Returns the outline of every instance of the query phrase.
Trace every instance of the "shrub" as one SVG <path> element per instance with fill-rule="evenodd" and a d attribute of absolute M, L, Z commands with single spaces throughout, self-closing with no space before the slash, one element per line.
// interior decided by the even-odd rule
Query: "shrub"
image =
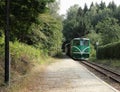
<path fill-rule="evenodd" d="M 19 77 L 20 75 L 24 75 L 30 71 L 34 65 L 34 64 L 39 63 L 37 64 L 42 64 L 46 62 L 45 60 L 47 56 L 48 55 L 44 55 L 44 54 L 40 49 L 36 49 L 35 47 L 30 46 L 26 44 L 21 43 L 17 41 L 13 42 L 10 42 L 10 59 L 11 63 L 10 61 L 11 69 L 11 79 L 13 79 Z M 3 79 L 4 77 L 4 53 L 5 55 L 4 48 L 4 42 L 3 44 L 1 37 L 0 39 L 0 75 L 1 73 L 0 78 L 0 83 L 5 79 Z"/>
<path fill-rule="evenodd" d="M 120 49 L 120 42 L 113 42 L 115 43 L 111 43 L 103 46 L 98 47 L 97 54 L 97 58 L 100 59 L 120 59 L 120 51 L 119 53 Z"/>

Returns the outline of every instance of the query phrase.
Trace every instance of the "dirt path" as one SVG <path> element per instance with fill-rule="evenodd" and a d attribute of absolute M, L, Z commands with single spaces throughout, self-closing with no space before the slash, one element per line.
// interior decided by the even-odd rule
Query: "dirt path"
<path fill-rule="evenodd" d="M 19 91 L 13 91 L 16 92 L 119 92 L 101 80 L 96 77 L 95 76 L 95 75 L 91 73 L 84 67 L 77 62 L 67 58 L 68 59 L 60 59 L 60 61 L 58 62 L 53 63 L 47 66 L 39 66 L 34 68 L 33 70 L 34 70 L 32 74 L 28 80 L 26 81 L 29 81 L 27 85 L 27 87 L 25 83 L 25 87 Z M 12 90 L 11 92 L 13 92 Z"/>
<path fill-rule="evenodd" d="M 60 60 L 62 61 L 51 64 L 44 69 L 42 70 L 44 71 L 38 72 L 40 71 L 36 68 L 34 77 L 31 80 L 31 86 L 30 83 L 26 90 L 19 91 L 22 92 L 118 92 L 100 80 L 98 79 L 86 69 L 81 65 L 77 62 L 70 59 L 62 59 Z"/>

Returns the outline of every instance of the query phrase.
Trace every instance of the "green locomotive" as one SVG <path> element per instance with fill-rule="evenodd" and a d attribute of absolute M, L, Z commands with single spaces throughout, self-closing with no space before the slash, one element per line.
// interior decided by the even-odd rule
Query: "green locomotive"
<path fill-rule="evenodd" d="M 67 55 L 71 56 L 73 59 L 88 59 L 90 54 L 90 40 L 87 38 L 74 38 L 70 43 L 65 46 L 66 51 Z"/>

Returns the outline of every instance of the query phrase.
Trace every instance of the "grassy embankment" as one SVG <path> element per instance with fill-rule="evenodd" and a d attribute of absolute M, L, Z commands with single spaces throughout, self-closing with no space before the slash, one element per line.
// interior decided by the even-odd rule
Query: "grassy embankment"
<path fill-rule="evenodd" d="M 92 61 L 98 64 L 100 64 L 110 69 L 112 69 L 112 70 L 120 73 L 119 69 L 120 71 L 120 60 L 114 59 L 106 59 L 98 60 L 100 59 L 95 59 L 93 60 Z"/>
<path fill-rule="evenodd" d="M 11 82 L 11 86 L 9 88 L 4 85 L 4 45 L 3 40 L 0 40 L 0 92 L 2 91 L 3 92 L 19 92 L 20 89 L 26 89 L 28 85 L 32 83 L 31 82 L 34 82 L 34 78 L 35 80 L 37 76 L 37 72 L 43 71 L 45 66 L 46 65 L 55 61 L 56 60 L 50 57 L 45 53 L 42 51 L 31 46 L 29 46 L 25 44 L 17 42 L 17 41 L 13 43 L 11 41 L 10 44 L 10 49 L 11 65 L 11 77 L 10 75 Z M 35 85 L 34 84 L 34 83 L 31 84 Z M 32 81 L 31 80 L 32 78 Z"/>
<path fill-rule="evenodd" d="M 120 73 L 119 69 L 120 71 L 120 59 L 107 59 L 101 58 L 103 59 L 97 59 L 96 56 L 96 52 L 93 46 L 91 46 L 91 50 L 90 61 L 92 61 L 99 64 L 104 65 L 104 66 L 114 70 Z M 115 53 L 111 51 L 111 52 L 111 56 L 112 55 Z M 114 52 L 118 53 L 119 53 L 119 49 L 118 52 L 116 51 Z M 110 53 L 110 52 L 108 52 L 109 50 L 106 52 L 108 53 Z M 113 50 L 112 47 L 111 50 Z M 109 54 L 105 54 L 107 55 Z M 102 53 L 102 55 L 103 55 L 103 54 Z M 105 55 L 104 54 L 104 56 L 105 56 Z"/>

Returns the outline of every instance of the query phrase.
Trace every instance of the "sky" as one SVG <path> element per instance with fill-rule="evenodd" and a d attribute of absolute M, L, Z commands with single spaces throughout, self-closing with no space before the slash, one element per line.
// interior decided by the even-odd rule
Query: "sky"
<path fill-rule="evenodd" d="M 120 5 L 120 0 L 60 0 L 60 9 L 59 14 L 64 14 L 65 15 L 70 6 L 74 6 L 72 5 L 77 4 L 83 8 L 85 3 L 86 3 L 88 7 L 90 6 L 93 1 L 94 5 L 97 1 L 98 4 L 102 1 L 106 3 L 106 5 L 110 4 L 108 3 L 114 1 L 117 6 Z"/>

